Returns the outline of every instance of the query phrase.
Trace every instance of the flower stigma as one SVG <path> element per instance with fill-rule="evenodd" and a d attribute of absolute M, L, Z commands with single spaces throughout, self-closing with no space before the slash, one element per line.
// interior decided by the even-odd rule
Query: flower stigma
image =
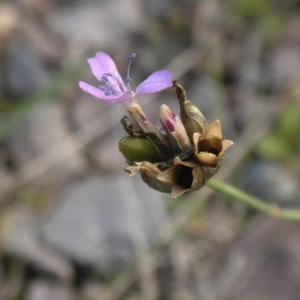
<path fill-rule="evenodd" d="M 130 84 L 132 80 L 132 77 L 130 76 L 131 66 L 137 55 L 134 52 L 130 54 L 128 58 L 128 63 L 126 77 L 126 84 L 129 89 L 130 89 Z"/>

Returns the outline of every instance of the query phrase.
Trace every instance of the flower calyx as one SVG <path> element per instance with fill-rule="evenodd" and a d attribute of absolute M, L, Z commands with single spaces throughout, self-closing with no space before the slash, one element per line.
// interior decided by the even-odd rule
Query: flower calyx
<path fill-rule="evenodd" d="M 187 98 L 186 92 L 182 85 L 177 82 L 178 81 L 173 81 L 173 87 L 175 87 L 177 97 L 179 102 L 180 108 L 180 113 L 182 121 L 191 140 L 194 132 L 203 133 L 207 125 L 207 122 L 203 114 L 193 102 Z"/>
<path fill-rule="evenodd" d="M 167 184 L 171 185 L 171 197 L 176 198 L 187 192 L 188 192 L 200 189 L 205 183 L 205 175 L 200 165 L 195 162 L 191 161 L 182 161 L 178 155 L 174 159 L 171 167 L 157 176 L 158 180 Z"/>
<path fill-rule="evenodd" d="M 220 121 L 218 119 L 207 128 L 203 134 L 196 132 L 193 134 L 194 154 L 196 159 L 202 166 L 211 167 L 217 167 L 223 158 L 227 150 L 233 145 L 233 141 L 227 139 L 223 139 L 221 125 Z"/>

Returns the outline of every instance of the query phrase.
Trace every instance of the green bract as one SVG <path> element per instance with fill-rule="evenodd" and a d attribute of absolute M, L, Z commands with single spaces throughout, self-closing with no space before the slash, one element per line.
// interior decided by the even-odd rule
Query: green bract
<path fill-rule="evenodd" d="M 122 138 L 119 142 L 119 149 L 128 162 L 138 162 L 142 161 L 157 162 L 162 160 L 162 158 L 153 145 L 150 141 L 144 138 L 135 137 L 131 136 L 127 136 Z"/>

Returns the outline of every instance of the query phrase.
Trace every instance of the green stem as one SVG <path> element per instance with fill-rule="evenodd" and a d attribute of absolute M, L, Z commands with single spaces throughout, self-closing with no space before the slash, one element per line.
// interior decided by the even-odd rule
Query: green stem
<path fill-rule="evenodd" d="M 215 179 L 210 179 L 207 184 L 210 188 L 219 193 L 223 195 L 228 197 L 229 200 L 236 201 L 247 205 L 251 208 L 275 218 L 296 221 L 300 221 L 300 210 L 294 209 L 283 209 L 276 205 L 269 205 L 264 202 L 258 198 L 255 197 L 248 194 L 243 191 L 236 188 L 230 185 Z"/>

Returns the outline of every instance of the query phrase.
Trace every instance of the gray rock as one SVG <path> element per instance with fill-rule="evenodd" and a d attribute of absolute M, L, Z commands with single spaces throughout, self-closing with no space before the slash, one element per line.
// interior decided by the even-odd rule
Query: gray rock
<path fill-rule="evenodd" d="M 70 281 L 73 276 L 73 269 L 69 262 L 56 252 L 46 247 L 41 240 L 39 235 L 42 222 L 37 216 L 25 209 L 19 208 L 8 212 L 2 216 L 1 222 L 0 239 L 1 251 L 14 256 L 32 266 L 36 269 L 53 275 L 65 281 Z"/>
<path fill-rule="evenodd" d="M 99 121 L 103 115 L 107 113 L 110 107 L 104 104 L 94 100 L 89 94 L 83 93 L 80 89 L 78 99 L 74 102 L 70 108 L 69 113 L 69 121 L 72 128 L 77 131 L 82 129 L 88 125 L 91 122 L 98 119 Z M 103 124 L 104 127 L 107 124 Z"/>
<path fill-rule="evenodd" d="M 250 193 L 267 201 L 272 202 L 276 202 L 285 205 L 299 205 L 298 201 L 298 195 L 299 187 L 298 180 L 297 176 L 288 169 L 278 163 L 274 162 L 257 161 L 252 164 L 246 168 L 246 172 L 243 179 L 243 185 L 246 190 Z"/>
<path fill-rule="evenodd" d="M 8 142 L 8 146 L 11 152 L 12 156 L 18 167 L 21 167 L 21 175 L 25 181 L 41 178 L 50 168 L 52 172 L 47 172 L 47 181 L 51 176 L 57 183 L 61 180 L 64 182 L 72 175 L 80 173 L 84 170 L 85 162 L 79 152 L 72 155 L 67 155 L 68 151 L 76 147 L 77 142 L 70 133 L 66 123 L 62 105 L 56 102 L 47 102 L 35 107 L 20 124 L 9 138 Z"/>
<path fill-rule="evenodd" d="M 275 48 L 273 52 L 271 53 L 270 72 L 271 77 L 270 77 L 273 82 L 275 87 L 279 85 L 280 86 L 293 82 L 299 78 L 300 74 L 300 49 L 298 45 L 290 44 L 284 44 L 279 47 Z"/>
<path fill-rule="evenodd" d="M 74 295 L 72 291 L 70 286 L 54 283 L 41 279 L 37 280 L 35 280 L 29 283 L 26 294 L 26 299 L 31 300 L 70 300 L 74 299 Z"/>
<path fill-rule="evenodd" d="M 8 50 L 6 56 L 3 73 L 4 73 L 4 81 L 3 86 L 4 90 L 8 97 L 18 99 L 29 95 L 46 87 L 49 83 L 50 77 L 45 68 L 38 55 L 34 51 L 30 45 L 26 43 L 18 43 L 11 45 Z"/>
<path fill-rule="evenodd" d="M 0 74 L 0 98 L 3 98 L 4 93 L 3 84 L 3 75 L 1 71 Z M 1 61 L 0 64 L 0 69 L 3 69 L 3 65 Z"/>
<path fill-rule="evenodd" d="M 104 179 L 96 178 L 91 178 L 67 188 L 61 195 L 58 202 L 61 204 L 49 219 L 43 231 L 45 240 L 80 264 L 93 267 L 103 275 L 109 276 L 122 270 L 136 259 L 139 253 L 157 240 L 162 226 L 168 220 L 164 205 L 159 194 L 149 189 L 140 181 L 123 175 Z"/>
<path fill-rule="evenodd" d="M 13 185 L 14 181 L 13 175 L 8 172 L 8 171 L 3 168 L 0 167 L 0 203 L 6 198 L 2 197 L 3 194 L 4 196 Z"/>
<path fill-rule="evenodd" d="M 172 9 L 172 5 L 174 5 L 174 2 L 168 0 L 164 1 L 160 1 L 159 0 L 155 1 L 146 1 L 145 4 L 146 9 L 148 14 L 153 17 L 157 18 L 159 20 L 165 18 L 170 17 L 170 10 Z"/>
<path fill-rule="evenodd" d="M 74 1 L 58 10 L 50 17 L 49 22 L 54 29 L 67 37 L 69 42 L 69 56 L 71 60 L 81 58 L 84 53 L 92 47 L 99 48 L 109 48 L 121 46 L 131 32 L 138 31 L 143 28 L 143 21 L 142 8 L 138 0 L 114 0 L 112 1 L 88 1 L 88 6 L 85 0 L 74 4 Z"/>
<path fill-rule="evenodd" d="M 270 57 L 269 64 L 269 69 L 265 70 L 268 72 L 265 76 L 270 78 L 275 88 L 281 87 L 287 84 L 291 84 L 298 81 L 300 74 L 300 46 L 299 48 L 300 36 L 299 32 L 300 26 L 300 17 L 296 17 L 290 19 L 283 30 L 282 37 L 279 42 L 272 50 L 269 56 Z"/>
<path fill-rule="evenodd" d="M 206 75 L 202 75 L 195 78 L 191 86 L 188 90 L 188 96 L 198 107 L 202 112 L 209 123 L 211 123 L 218 118 L 222 124 L 222 128 L 225 135 L 232 138 L 234 137 L 236 133 L 233 125 L 232 108 L 229 108 L 228 102 L 226 101 L 224 91 L 218 81 L 211 77 Z"/>
<path fill-rule="evenodd" d="M 19 29 L 20 25 L 19 21 L 20 17 L 16 8 L 13 4 L 8 2 L 9 3 L 2 3 L 1 7 L 0 8 L 0 52 L 5 51 L 10 42 L 16 35 L 17 29 Z"/>
<path fill-rule="evenodd" d="M 220 112 L 224 111 L 224 94 L 219 83 L 213 78 L 208 76 L 204 75 L 196 78 L 193 83 L 188 92 L 190 99 L 200 108 L 203 113 L 208 119 L 212 119 L 216 116 L 220 116 L 223 114 Z"/>
<path fill-rule="evenodd" d="M 222 258 L 218 261 L 217 274 L 215 274 L 217 279 L 212 287 L 214 291 L 214 297 L 208 298 L 214 300 L 219 299 L 224 300 L 241 299 L 250 300 L 254 299 L 259 300 L 269 300 L 298 299 L 299 291 L 299 278 L 300 274 L 299 269 L 300 257 L 299 253 L 300 239 L 299 240 L 300 227 L 297 223 L 269 220 L 270 221 L 261 222 L 252 228 L 241 239 L 234 243 L 223 253 Z"/>
<path fill-rule="evenodd" d="M 92 145 L 88 151 L 89 156 L 93 164 L 101 169 L 102 171 L 111 173 L 112 172 L 116 172 L 120 173 L 122 171 L 122 167 L 125 163 L 125 159 L 119 151 L 118 148 L 118 143 L 122 135 L 119 135 L 118 139 L 114 136 L 106 137 L 105 140 L 97 142 Z M 125 135 L 124 133 L 121 134 Z M 1 183 L 0 186 L 1 188 Z"/>
<path fill-rule="evenodd" d="M 88 279 L 82 286 L 80 295 L 81 299 L 88 300 L 111 299 L 113 299 L 113 289 L 109 288 L 109 285 L 105 286 L 103 283 L 98 280 L 91 278 L 93 279 Z"/>
<path fill-rule="evenodd" d="M 122 165 L 124 165 L 124 159 L 118 149 L 118 143 L 121 137 L 126 134 L 119 121 L 126 112 L 123 106 L 116 106 L 110 107 L 91 98 L 91 96 L 83 93 L 71 108 L 69 116 L 70 126 L 76 131 L 84 132 L 85 136 L 91 136 L 89 146 L 85 149 L 91 163 L 95 167 L 99 168 L 105 172 L 118 172 L 122 171 Z"/>

